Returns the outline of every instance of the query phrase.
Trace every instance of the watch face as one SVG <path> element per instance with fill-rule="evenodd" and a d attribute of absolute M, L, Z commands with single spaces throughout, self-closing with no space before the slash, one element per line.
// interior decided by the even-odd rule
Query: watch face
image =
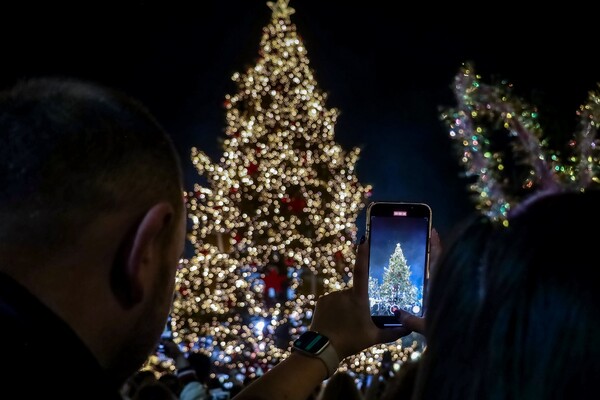
<path fill-rule="evenodd" d="M 327 346 L 329 342 L 328 338 L 316 332 L 308 331 L 304 333 L 294 341 L 294 347 L 305 352 L 313 354 L 319 354 Z"/>

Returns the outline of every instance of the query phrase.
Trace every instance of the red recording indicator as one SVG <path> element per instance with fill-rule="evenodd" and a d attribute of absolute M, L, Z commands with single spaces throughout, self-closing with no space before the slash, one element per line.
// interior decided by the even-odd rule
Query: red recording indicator
<path fill-rule="evenodd" d="M 393 211 L 393 216 L 407 216 L 407 211 Z"/>

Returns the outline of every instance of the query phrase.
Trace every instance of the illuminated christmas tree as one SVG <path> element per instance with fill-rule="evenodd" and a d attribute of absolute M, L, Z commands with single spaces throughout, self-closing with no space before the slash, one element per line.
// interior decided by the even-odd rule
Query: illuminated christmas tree
<path fill-rule="evenodd" d="M 290 18 L 294 11 L 285 0 L 267 3 L 272 10 L 272 18 L 263 31 L 258 59 L 253 67 L 232 76 L 238 92 L 225 97 L 226 137 L 222 143 L 223 154 L 217 164 L 196 148 L 192 149 L 192 160 L 205 184 L 198 183 L 187 195 L 188 214 L 193 224 L 189 237 L 196 254 L 182 264 L 177 277 L 177 288 L 172 317 L 175 339 L 185 347 L 210 352 L 220 367 L 238 370 L 248 377 L 267 369 L 288 356 L 290 342 L 308 326 L 315 300 L 319 295 L 346 287 L 352 276 L 351 271 L 355 258 L 356 218 L 365 205 L 372 187 L 359 183 L 355 173 L 360 149 L 344 150 L 334 139 L 334 128 L 338 115 L 337 109 L 326 107 L 326 94 L 319 89 L 309 62 L 307 51 Z"/>
<path fill-rule="evenodd" d="M 394 305 L 403 309 L 412 310 L 415 306 L 419 307 L 419 291 L 416 285 L 411 282 L 411 271 L 403 252 L 400 244 L 398 243 L 395 248 L 394 252 L 390 257 L 388 265 L 384 270 L 383 281 L 380 288 L 380 297 L 392 302 L 385 305 L 388 309 Z"/>

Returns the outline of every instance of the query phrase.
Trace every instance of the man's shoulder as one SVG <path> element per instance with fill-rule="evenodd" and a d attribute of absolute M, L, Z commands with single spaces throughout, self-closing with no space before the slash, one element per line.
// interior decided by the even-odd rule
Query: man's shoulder
<path fill-rule="evenodd" d="M 80 398 L 93 399 L 97 398 L 110 399 L 114 398 L 105 390 L 104 372 L 87 347 L 67 324 L 21 286 L 5 277 L 0 282 L 0 287 L 7 290 L 0 292 L 0 344 L 0 356 L 4 361 L 0 363 L 0 374 L 3 382 L 10 382 L 11 386 L 24 388 L 26 394 L 25 398 Z M 78 393 L 78 397 L 70 397 L 71 388 L 75 389 L 79 387 L 87 388 L 85 393 Z M 95 394 L 87 395 L 92 388 L 96 392 L 104 397 L 94 397 Z"/>

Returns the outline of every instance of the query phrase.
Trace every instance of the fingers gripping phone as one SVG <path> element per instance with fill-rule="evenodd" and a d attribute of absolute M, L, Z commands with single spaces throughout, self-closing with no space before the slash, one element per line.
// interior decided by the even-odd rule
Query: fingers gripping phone
<path fill-rule="evenodd" d="M 430 207 L 423 203 L 389 202 L 372 202 L 367 209 L 367 236 L 370 250 L 368 287 L 371 316 L 377 327 L 398 327 L 402 325 L 393 314 L 398 307 L 418 316 L 423 316 L 425 295 L 427 286 L 432 212 Z"/>

